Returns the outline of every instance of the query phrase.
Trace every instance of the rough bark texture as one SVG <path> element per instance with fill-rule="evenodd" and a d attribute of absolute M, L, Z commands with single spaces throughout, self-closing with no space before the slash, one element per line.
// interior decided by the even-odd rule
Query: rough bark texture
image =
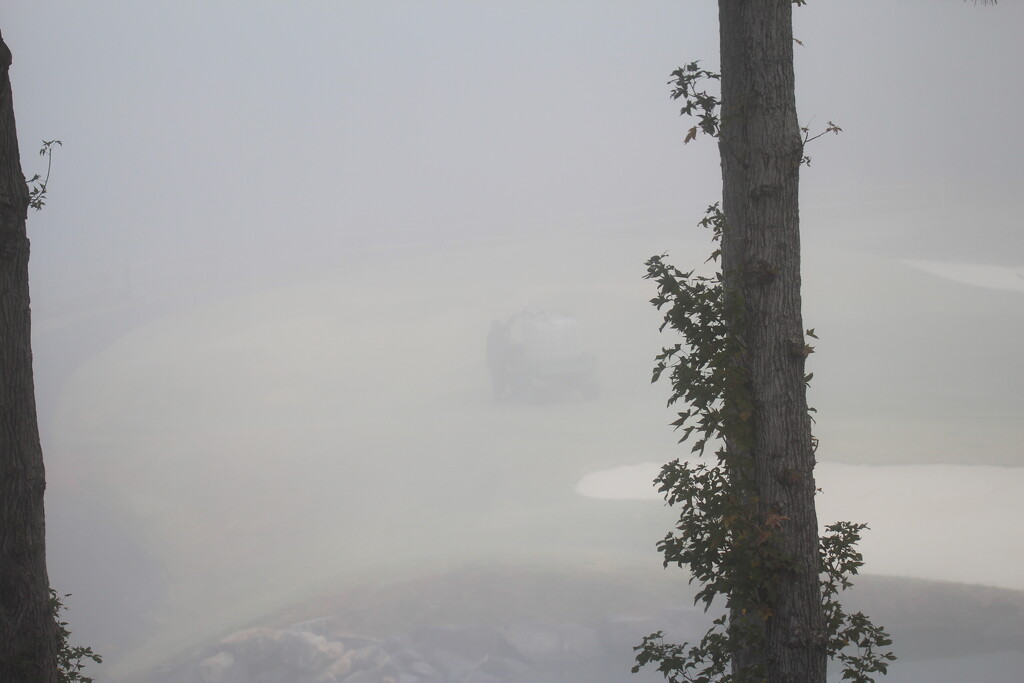
<path fill-rule="evenodd" d="M 818 530 L 814 502 L 814 455 L 806 400 L 801 299 L 798 185 L 802 146 L 795 105 L 791 0 L 720 0 L 721 84 L 720 154 L 722 158 L 724 230 L 722 244 L 723 277 L 726 290 L 740 293 L 742 319 L 735 321 L 745 350 L 743 362 L 749 375 L 753 402 L 752 447 L 760 519 L 777 514 L 782 550 L 795 561 L 795 570 L 780 577 L 771 617 L 764 623 L 768 679 L 772 683 L 824 683 L 827 662 L 822 604 L 818 580 Z M 752 653 L 743 653 L 737 663 L 748 663 Z"/>
<path fill-rule="evenodd" d="M 45 477 L 37 423 L 32 366 L 28 277 L 29 244 L 25 230 L 29 196 L 20 163 L 9 74 L 12 54 L 0 36 L 0 683 L 55 683 L 57 679 L 55 623 L 49 607 L 49 587 L 45 560 L 44 505 Z"/>

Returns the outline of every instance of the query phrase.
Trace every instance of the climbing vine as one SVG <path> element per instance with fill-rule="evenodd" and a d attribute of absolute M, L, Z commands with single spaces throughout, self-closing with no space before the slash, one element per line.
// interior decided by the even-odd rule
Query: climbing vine
<path fill-rule="evenodd" d="M 45 177 L 37 173 L 26 181 L 29 187 L 29 207 L 37 211 L 41 210 L 46 204 L 48 184 L 52 167 L 52 155 L 54 146 L 62 146 L 62 140 L 44 140 L 38 154 L 47 159 L 47 167 Z"/>
<path fill-rule="evenodd" d="M 676 528 L 657 544 L 665 563 L 688 568 L 698 588 L 695 599 L 706 611 L 724 601 L 725 614 L 717 619 L 699 643 L 667 644 L 661 631 L 647 636 L 637 648 L 635 671 L 654 664 L 670 683 L 739 683 L 765 680 L 764 656 L 743 657 L 752 664 L 736 665 L 738 653 L 763 653 L 765 646 L 761 623 L 770 618 L 777 595 L 777 577 L 796 566 L 776 542 L 785 517 L 760 511 L 753 476 L 751 415 L 753 410 L 749 379 L 742 365 L 742 303 L 739 292 L 724 287 L 721 269 L 710 277 L 676 269 L 661 255 L 648 259 L 646 278 L 655 281 L 658 293 L 650 302 L 665 314 L 660 330 L 673 329 L 683 340 L 662 350 L 656 357 L 651 382 L 667 377 L 671 386 L 668 405 L 684 405 L 673 425 L 698 459 L 714 446 L 714 461 L 682 462 L 677 458 L 664 466 L 655 481 L 668 504 L 681 509 Z M 819 542 L 821 598 L 827 630 L 820 646 L 843 665 L 843 681 L 869 683 L 894 660 L 889 635 L 860 612 L 846 613 L 838 599 L 864 562 L 855 547 L 866 525 L 842 522 L 829 526 Z M 680 114 L 697 119 L 688 131 L 683 143 L 691 142 L 700 133 L 716 138 L 720 132 L 719 97 L 709 89 L 721 76 L 693 62 L 672 73 L 672 98 L 684 101 Z M 720 262 L 720 241 L 729 224 L 718 203 L 710 205 L 699 225 L 711 231 L 715 247 L 707 261 Z M 803 127 L 802 144 L 841 129 L 830 121 L 824 131 L 815 135 Z M 797 339 L 800 354 L 808 355 L 814 348 Z"/>
<path fill-rule="evenodd" d="M 92 683 L 93 679 L 83 673 L 87 661 L 102 663 L 102 657 L 87 646 L 72 645 L 70 641 L 71 634 L 63 613 L 67 610 L 63 602 L 71 594 L 60 595 L 51 587 L 49 591 L 49 609 L 55 624 L 56 650 L 59 683 Z M 29 207 L 38 212 L 46 205 L 48 185 L 52 168 L 52 154 L 55 146 L 62 146 L 62 140 L 53 140 L 43 140 L 39 155 L 46 158 L 47 163 L 45 176 L 36 174 L 26 180 L 29 191 Z"/>

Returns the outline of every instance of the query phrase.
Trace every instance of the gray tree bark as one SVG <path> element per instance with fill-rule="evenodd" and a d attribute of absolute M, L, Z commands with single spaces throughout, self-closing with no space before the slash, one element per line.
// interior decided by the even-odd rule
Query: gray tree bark
<path fill-rule="evenodd" d="M 825 683 L 827 659 L 824 620 L 819 582 L 818 528 L 815 510 L 814 457 L 806 398 L 804 334 L 801 310 L 800 244 L 798 194 L 799 174 L 803 150 L 795 103 L 791 0 L 720 0 L 721 100 L 719 140 L 723 182 L 723 210 L 726 225 L 722 239 L 723 286 L 740 304 L 732 322 L 744 349 L 741 361 L 750 379 L 754 487 L 761 523 L 775 524 L 783 552 L 794 560 L 794 569 L 779 575 L 770 615 L 762 624 L 766 645 L 763 662 L 771 683 Z M 747 652 L 736 657 L 734 667 L 757 662 L 763 655 Z M 742 605 L 733 610 L 736 618 Z"/>
<path fill-rule="evenodd" d="M 49 586 L 45 558 L 44 496 L 45 476 L 36 415 L 31 348 L 28 273 L 29 242 L 25 233 L 29 194 L 20 163 L 9 72 L 13 56 L 0 35 L 0 683 L 57 683 L 57 633 L 49 602 Z"/>

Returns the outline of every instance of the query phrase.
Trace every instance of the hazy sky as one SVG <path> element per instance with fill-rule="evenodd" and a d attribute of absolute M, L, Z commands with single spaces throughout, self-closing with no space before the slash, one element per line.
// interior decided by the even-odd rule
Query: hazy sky
<path fill-rule="evenodd" d="M 32 218 L 37 286 L 46 287 L 48 276 L 219 253 L 232 253 L 237 260 L 287 257 L 299 261 L 367 242 L 429 242 L 563 229 L 573 224 L 636 231 L 665 216 L 687 227 L 718 194 L 714 144 L 679 145 L 685 129 L 665 83 L 674 67 L 694 59 L 717 64 L 715 4 L 696 2 L 277 2 L 19 3 L 3 10 L 4 34 L 15 55 L 13 81 L 26 173 L 36 170 L 38 139 L 62 138 L 48 211 Z M 821 236 L 869 250 L 962 255 L 1014 265 L 1023 145 L 1016 129 L 1022 102 L 1017 34 L 1024 10 L 1011 2 L 987 9 L 951 0 L 813 2 L 796 13 L 800 119 L 816 130 L 835 120 L 846 132 L 812 146 L 813 165 L 803 178 L 808 240 Z M 917 232 L 885 224 L 892 211 L 936 211 L 929 219 L 949 218 L 939 205 L 954 208 L 957 216 Z M 878 212 L 875 223 L 846 236 L 835 224 L 851 204 Z M 819 217 L 815 203 L 839 204 Z"/>
<path fill-rule="evenodd" d="M 705 0 L 621 1 L 81 2 L 11 2 L 0 11 L 0 28 L 15 57 L 11 75 L 25 173 L 43 172 L 39 141 L 59 137 L 46 210 L 29 216 L 37 386 L 48 463 L 52 574 L 78 598 L 75 625 L 118 666 L 131 654 L 116 645 L 145 631 L 130 620 L 140 615 L 160 634 L 145 644 L 149 658 L 254 617 L 318 582 L 391 553 L 383 539 L 400 527 L 419 552 L 495 553 L 491 538 L 548 549 L 576 541 L 572 526 L 598 515 L 571 492 L 589 471 L 668 459 L 676 451 L 658 390 L 644 394 L 657 339 L 642 259 L 668 249 L 680 264 L 702 262 L 705 246 L 693 225 L 719 194 L 718 152 L 710 139 L 683 146 L 686 129 L 666 83 L 675 67 L 693 60 L 717 65 L 717 4 Z M 801 181 L 807 322 L 825 333 L 813 362 L 822 452 L 843 462 L 1021 465 L 1023 288 L 1024 138 L 1019 132 L 1022 5 L 975 6 L 956 0 L 813 0 L 795 12 L 799 119 L 815 132 L 834 120 L 845 132 L 814 141 Z M 536 305 L 568 308 L 592 334 L 606 390 L 599 402 L 499 411 L 487 401 L 483 347 L 488 323 Z M 668 517 L 652 502 L 640 532 L 608 507 L 592 543 L 651 555 Z M 913 567 L 913 556 L 880 564 L 912 575 L 1007 584 L 1005 570 L 971 574 L 971 556 L 938 576 Z M 1003 568 L 1021 559 L 1019 545 L 1001 546 L 986 526 L 975 540 Z M 978 484 L 975 529 L 1003 513 Z M 546 538 L 551 511 L 568 500 L 562 526 Z"/>

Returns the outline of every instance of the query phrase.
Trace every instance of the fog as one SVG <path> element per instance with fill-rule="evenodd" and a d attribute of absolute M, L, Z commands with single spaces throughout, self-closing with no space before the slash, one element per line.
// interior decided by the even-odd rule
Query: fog
<path fill-rule="evenodd" d="M 684 572 L 663 569 L 654 546 L 674 520 L 649 483 L 659 464 L 689 454 L 671 431 L 666 385 L 649 385 L 652 358 L 664 343 L 642 262 L 665 251 L 679 267 L 699 267 L 712 246 L 695 224 L 720 192 L 716 147 L 705 139 L 683 146 L 687 124 L 667 95 L 670 71 L 688 61 L 717 64 L 717 8 L 713 2 L 438 2 L 24 2 L 2 11 L 25 173 L 44 171 L 38 141 L 59 138 L 46 209 L 29 217 L 36 385 L 46 472 L 50 582 L 69 598 L 73 636 L 106 656 L 86 671 L 109 681 L 238 681 L 238 642 L 330 616 L 332 632 L 423 650 L 427 633 L 482 633 L 563 673 L 524 674 L 530 680 L 629 680 L 630 644 L 654 629 L 700 635 Z M 832 0 L 796 10 L 798 111 L 813 131 L 835 120 L 844 133 L 813 141 L 802 179 L 805 321 L 821 338 L 809 361 L 819 449 L 820 521 L 867 521 L 864 573 L 851 597 L 897 636 L 892 681 L 1018 680 L 1024 657 L 1024 542 L 1016 523 L 1022 512 L 1024 253 L 1019 29 L 1024 9 L 1008 1 L 989 8 L 953 0 Z M 557 337 L 554 365 L 495 368 L 495 330 Z M 514 680 L 479 667 L 460 670 L 459 680 Z"/>

